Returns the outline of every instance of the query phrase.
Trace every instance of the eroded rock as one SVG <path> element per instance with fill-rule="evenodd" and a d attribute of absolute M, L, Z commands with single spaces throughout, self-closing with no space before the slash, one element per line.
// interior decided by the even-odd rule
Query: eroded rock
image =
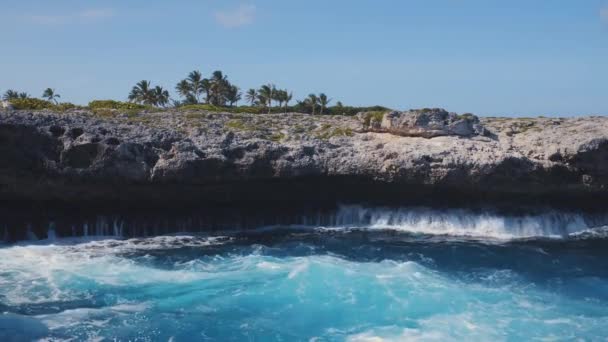
<path fill-rule="evenodd" d="M 164 112 L 102 118 L 85 111 L 63 115 L 46 111 L 37 112 L 17 111 L 0 113 L 0 184 L 17 184 L 0 188 L 0 198 L 9 199 L 16 197 L 34 199 L 57 198 L 66 200 L 105 199 L 111 196 L 138 196 L 145 199 L 151 193 L 163 199 L 174 189 L 173 197 L 186 196 L 182 190 L 202 184 L 216 188 L 208 194 L 194 190 L 188 195 L 215 196 L 226 191 L 225 184 L 245 184 L 249 182 L 287 180 L 309 177 L 323 178 L 331 184 L 331 179 L 349 177 L 360 180 L 392 184 L 406 192 L 409 186 L 447 187 L 465 192 L 484 191 L 528 194 L 554 191 L 568 193 L 608 192 L 608 117 L 562 118 L 478 118 L 437 109 L 403 112 L 375 113 L 373 118 L 364 113 L 356 117 L 285 114 L 268 115 L 189 113 Z M 86 191 L 92 180 L 105 191 Z M 270 189 L 251 196 L 262 198 L 272 195 Z"/>

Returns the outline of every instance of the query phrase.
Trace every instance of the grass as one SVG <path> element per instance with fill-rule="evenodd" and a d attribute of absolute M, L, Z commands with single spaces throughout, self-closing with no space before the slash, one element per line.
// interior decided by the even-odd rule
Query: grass
<path fill-rule="evenodd" d="M 476 116 L 474 114 L 470 113 L 466 113 L 458 115 L 455 117 L 459 120 L 461 119 L 468 120 L 473 120 Z"/>
<path fill-rule="evenodd" d="M 342 128 L 340 127 L 331 129 L 331 125 L 330 127 L 326 127 L 325 129 L 322 128 L 320 132 L 316 135 L 316 137 L 323 140 L 327 140 L 333 137 L 338 137 L 343 136 L 350 137 L 354 135 L 352 129 L 348 128 Z"/>
<path fill-rule="evenodd" d="M 246 126 L 244 122 L 241 120 L 234 119 L 229 121 L 228 121 L 225 126 L 232 129 L 241 130 L 249 130 L 250 128 L 251 127 Z"/>
<path fill-rule="evenodd" d="M 185 114 L 185 118 L 191 120 L 200 120 L 205 119 L 209 116 L 205 113 L 195 112 L 188 112 Z"/>
<path fill-rule="evenodd" d="M 369 127 L 372 124 L 379 124 L 382 122 L 385 112 L 381 111 L 373 111 L 365 113 L 364 120 L 364 125 Z"/>
<path fill-rule="evenodd" d="M 281 132 L 279 132 L 272 134 L 269 138 L 269 140 L 276 142 L 279 142 L 283 140 L 286 136 L 285 134 Z"/>
<path fill-rule="evenodd" d="M 99 108 L 95 109 L 90 110 L 97 116 L 104 118 L 113 118 L 117 117 L 118 113 L 114 110 L 105 108 Z"/>

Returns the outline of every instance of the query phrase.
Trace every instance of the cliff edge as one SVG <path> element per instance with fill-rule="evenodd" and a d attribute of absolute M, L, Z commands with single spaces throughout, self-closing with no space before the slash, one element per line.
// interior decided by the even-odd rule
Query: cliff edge
<path fill-rule="evenodd" d="M 413 194 L 433 193 L 505 196 L 561 196 L 565 198 L 605 196 L 608 191 L 608 117 L 548 118 L 479 118 L 471 114 L 458 115 L 437 108 L 405 112 L 363 113 L 353 117 L 339 116 L 314 116 L 296 113 L 263 115 L 215 113 L 199 111 L 183 112 L 172 110 L 136 113 L 73 111 L 65 113 L 42 111 L 0 111 L 0 200 L 123 201 L 190 201 L 289 200 L 299 196 L 303 199 L 341 199 L 349 196 L 382 197 L 385 193 L 396 198 L 406 198 Z"/>

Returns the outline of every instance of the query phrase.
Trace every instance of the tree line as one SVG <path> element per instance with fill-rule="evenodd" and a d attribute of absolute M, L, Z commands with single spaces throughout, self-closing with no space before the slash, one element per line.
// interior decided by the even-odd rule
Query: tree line
<path fill-rule="evenodd" d="M 26 92 L 21 92 L 11 89 L 9 89 L 3 94 L 2 99 L 6 101 L 17 99 L 27 99 L 32 97 Z M 51 102 L 58 104 L 57 100 L 60 96 L 55 90 L 51 88 L 46 88 L 43 93 L 41 97 Z"/>
<path fill-rule="evenodd" d="M 248 106 L 240 109 L 247 110 L 254 108 L 256 113 L 286 112 L 290 111 L 316 114 L 326 114 L 353 115 L 357 112 L 366 109 L 375 110 L 382 107 L 345 107 L 338 101 L 335 106 L 329 107 L 333 100 L 323 93 L 317 94 L 309 94 L 306 98 L 296 101 L 295 105 L 291 105 L 294 99 L 293 92 L 279 88 L 272 84 L 265 84 L 256 89 L 254 88 L 249 89 L 243 94 L 238 86 L 231 83 L 226 75 L 221 71 L 215 71 L 206 79 L 200 71 L 194 70 L 188 74 L 185 78 L 177 83 L 175 90 L 179 97 L 177 100 L 171 97 L 169 91 L 161 86 L 153 86 L 149 80 L 138 81 L 132 88 L 127 97 L 129 102 L 162 108 L 173 107 L 177 108 L 190 105 L 205 105 L 228 108 L 237 106 L 240 101 L 244 100 Z M 2 98 L 9 101 L 13 99 L 26 99 L 31 97 L 28 93 L 9 90 L 4 93 Z M 46 88 L 41 97 L 52 103 L 57 104 L 60 96 L 53 88 Z"/>
<path fill-rule="evenodd" d="M 152 86 L 150 81 L 142 80 L 133 87 L 128 97 L 129 101 L 142 104 L 160 107 L 165 107 L 170 104 L 174 107 L 180 107 L 186 105 L 208 104 L 217 107 L 234 107 L 243 99 L 252 107 L 261 107 L 271 112 L 273 108 L 278 108 L 287 112 L 293 99 L 293 93 L 285 89 L 278 88 L 273 84 L 264 84 L 257 89 L 253 88 L 249 89 L 243 94 L 240 88 L 229 81 L 227 76 L 221 71 L 214 71 L 209 78 L 204 78 L 200 71 L 194 70 L 188 74 L 186 78 L 178 82 L 175 88 L 181 99 L 171 99 L 168 91 L 160 86 Z M 297 102 L 296 108 L 306 108 L 313 114 L 324 114 L 331 100 L 325 93 L 317 94 L 311 94 L 306 98 Z"/>

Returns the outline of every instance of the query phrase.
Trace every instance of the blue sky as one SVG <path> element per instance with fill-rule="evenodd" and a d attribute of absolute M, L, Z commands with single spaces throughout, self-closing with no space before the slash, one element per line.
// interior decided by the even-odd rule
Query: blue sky
<path fill-rule="evenodd" d="M 459 112 L 472 112 L 482 115 L 563 115 L 608 114 L 608 0 L 318 0 L 296 1 L 262 0 L 189 0 L 177 1 L 143 0 L 61 0 L 19 1 L 1 0 L 0 27 L 3 33 L 0 42 L 0 92 L 13 88 L 39 97 L 45 87 L 55 87 L 64 100 L 82 104 L 96 98 L 125 99 L 132 85 L 143 78 L 173 90 L 174 85 L 191 70 L 198 69 L 206 75 L 217 69 L 223 70 L 234 83 L 245 89 L 269 82 L 294 91 L 296 99 L 313 92 L 325 92 L 332 98 L 351 105 L 384 105 L 397 109 L 440 107 Z"/>

